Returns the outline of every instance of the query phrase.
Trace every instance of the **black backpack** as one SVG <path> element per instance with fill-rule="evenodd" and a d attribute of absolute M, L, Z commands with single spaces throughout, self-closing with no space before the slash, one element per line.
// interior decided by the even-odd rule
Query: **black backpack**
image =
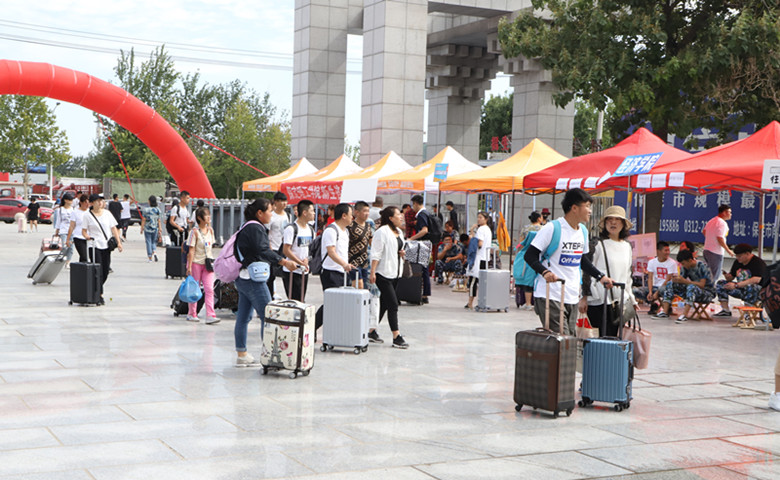
<path fill-rule="evenodd" d="M 309 260 L 309 270 L 312 275 L 320 275 L 322 271 L 322 265 L 324 260 L 322 256 L 322 249 L 321 245 L 324 234 L 324 229 L 322 234 L 313 239 L 310 245 L 309 252 L 310 259 Z M 339 228 L 333 223 L 324 228 L 326 229 L 333 227 L 336 231 L 336 237 L 338 243 L 339 232 Z"/>
<path fill-rule="evenodd" d="M 443 233 L 443 225 L 441 219 L 435 215 L 431 215 L 426 212 L 423 212 L 427 219 L 428 228 L 428 232 L 423 239 L 431 241 L 434 246 L 441 242 Z"/>

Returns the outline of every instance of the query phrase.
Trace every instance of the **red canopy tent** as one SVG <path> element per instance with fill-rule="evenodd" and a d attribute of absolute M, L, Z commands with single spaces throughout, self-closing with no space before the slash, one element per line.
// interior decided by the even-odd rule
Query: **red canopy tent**
<path fill-rule="evenodd" d="M 631 177 L 613 177 L 613 175 L 626 157 L 645 154 L 662 153 L 655 166 L 659 166 L 681 161 L 691 157 L 690 153 L 675 148 L 667 144 L 647 129 L 639 128 L 636 132 L 613 147 L 597 152 L 573 158 L 525 177 L 523 181 L 523 188 L 527 191 L 533 191 L 537 193 L 550 193 L 576 188 L 598 191 L 621 189 L 629 189 L 630 183 L 635 184 Z"/>

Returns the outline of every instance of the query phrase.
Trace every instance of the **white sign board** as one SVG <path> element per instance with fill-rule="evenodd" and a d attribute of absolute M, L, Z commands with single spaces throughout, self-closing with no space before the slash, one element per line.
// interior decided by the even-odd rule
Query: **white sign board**
<path fill-rule="evenodd" d="M 353 203 L 361 200 L 369 203 L 374 202 L 376 198 L 377 182 L 377 178 L 370 178 L 368 179 L 354 179 L 344 180 L 342 188 L 340 201 L 344 203 Z"/>
<path fill-rule="evenodd" d="M 761 188 L 765 190 L 771 190 L 780 189 L 780 160 L 776 159 L 769 159 L 764 161 L 764 166 L 762 176 Z"/>

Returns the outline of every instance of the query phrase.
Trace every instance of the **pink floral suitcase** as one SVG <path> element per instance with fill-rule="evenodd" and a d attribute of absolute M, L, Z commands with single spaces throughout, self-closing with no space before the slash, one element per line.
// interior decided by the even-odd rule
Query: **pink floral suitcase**
<path fill-rule="evenodd" d="M 315 306 L 293 300 L 285 300 L 266 304 L 263 334 L 263 342 L 260 359 L 264 375 L 270 370 L 282 370 L 289 371 L 289 378 L 296 378 L 298 374 L 308 375 L 314 363 Z"/>

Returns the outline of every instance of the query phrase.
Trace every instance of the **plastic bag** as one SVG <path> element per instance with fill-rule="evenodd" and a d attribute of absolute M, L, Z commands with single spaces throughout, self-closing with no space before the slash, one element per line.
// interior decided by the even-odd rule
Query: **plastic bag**
<path fill-rule="evenodd" d="M 189 303 L 194 303 L 200 300 L 203 294 L 198 283 L 191 274 L 182 282 L 182 283 L 179 289 L 179 297 L 182 302 Z"/>
<path fill-rule="evenodd" d="M 371 294 L 370 304 L 369 327 L 371 329 L 376 329 L 379 323 L 380 301 L 381 292 L 375 284 L 368 283 L 368 289 Z"/>

